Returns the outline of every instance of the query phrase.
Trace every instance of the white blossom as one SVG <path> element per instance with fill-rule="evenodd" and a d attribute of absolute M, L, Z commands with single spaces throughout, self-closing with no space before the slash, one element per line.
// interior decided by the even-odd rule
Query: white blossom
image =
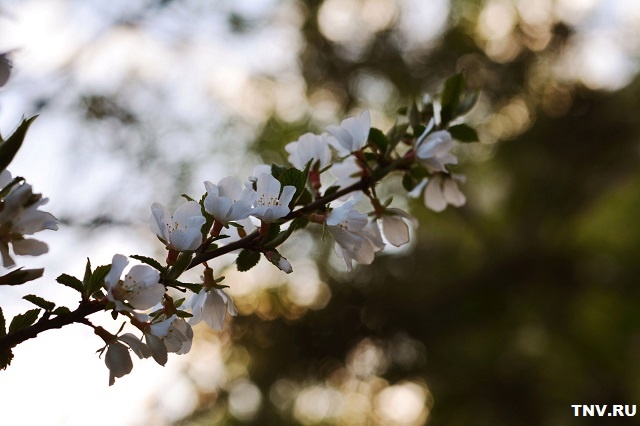
<path fill-rule="evenodd" d="M 357 212 L 354 208 L 356 200 L 351 200 L 332 210 L 326 219 L 327 230 L 334 239 L 336 243 L 335 248 L 336 253 L 339 257 L 344 259 L 347 269 L 351 272 L 353 260 L 361 264 L 370 264 L 374 259 L 376 253 L 383 249 L 384 245 L 378 226 L 375 222 L 368 222 L 367 215 Z"/>
<path fill-rule="evenodd" d="M 150 357 L 151 353 L 150 349 L 138 338 L 134 335 L 130 333 L 126 333 L 117 337 L 117 339 L 127 344 L 132 351 L 141 359 Z"/>
<path fill-rule="evenodd" d="M 330 136 L 325 133 L 318 135 L 311 133 L 306 133 L 300 137 L 297 141 L 288 143 L 284 148 L 289 154 L 288 161 L 298 169 L 303 170 L 308 162 L 312 161 L 312 167 L 317 165 L 320 170 L 325 168 L 329 163 L 331 159 L 331 151 L 329 147 L 330 143 Z"/>
<path fill-rule="evenodd" d="M 463 177 L 456 175 L 449 175 L 437 174 L 428 179 L 424 194 L 424 201 L 426 206 L 432 210 L 439 212 L 444 210 L 448 204 L 459 207 L 465 204 L 466 198 L 460 190 L 456 181 L 463 181 Z"/>
<path fill-rule="evenodd" d="M 113 256 L 111 268 L 105 279 L 105 284 L 108 299 L 116 304 L 116 310 L 131 310 L 125 303 L 126 302 L 135 309 L 145 310 L 152 307 L 160 302 L 165 292 L 165 287 L 159 283 L 160 275 L 156 270 L 146 265 L 133 265 L 125 275 L 124 279 L 120 279 L 124 269 L 129 263 L 126 256 L 119 254 Z"/>
<path fill-rule="evenodd" d="M 382 231 L 386 239 L 394 246 L 399 247 L 409 242 L 410 239 L 409 228 L 405 220 L 412 222 L 417 227 L 417 221 L 414 217 L 399 209 L 393 208 L 385 209 L 385 214 L 382 215 L 380 219 L 382 224 Z"/>
<path fill-rule="evenodd" d="M 362 171 L 354 156 L 347 156 L 342 162 L 333 164 L 329 169 L 332 175 L 336 177 L 337 180 L 336 185 L 343 189 L 359 181 L 360 180 Z"/>
<path fill-rule="evenodd" d="M 0 211 L 0 254 L 4 267 L 13 267 L 15 263 L 10 254 L 8 243 L 12 244 L 13 252 L 18 255 L 40 255 L 48 252 L 48 247 L 45 243 L 38 240 L 24 237 L 46 229 L 57 230 L 57 219 L 50 213 L 38 210 L 39 207 L 47 203 L 48 199 L 33 193 L 31 185 L 25 183 L 21 183 L 13 186 L 2 200 Z M 7 187 L 13 180 L 10 172 L 3 170 L 0 174 L 0 190 Z"/>
<path fill-rule="evenodd" d="M 185 354 L 189 352 L 192 346 L 193 332 L 191 326 L 183 319 L 174 314 L 170 317 L 163 321 L 150 325 L 150 334 L 156 337 L 160 338 L 166 349 L 164 352 L 170 352 L 180 354 Z M 162 353 L 161 357 L 165 356 Z"/>
<path fill-rule="evenodd" d="M 188 321 L 190 325 L 194 325 L 204 320 L 207 325 L 215 330 L 222 330 L 227 312 L 232 316 L 237 316 L 238 312 L 231 297 L 222 289 L 216 288 L 207 289 L 203 288 L 199 293 L 194 295 L 187 303 L 187 306 L 190 307 L 193 315 Z"/>
<path fill-rule="evenodd" d="M 340 126 L 331 126 L 327 128 L 327 132 L 334 136 L 338 143 L 335 147 L 342 153 L 349 153 L 358 151 L 364 147 L 367 143 L 371 125 L 370 122 L 370 114 L 368 110 L 364 110 L 359 117 L 349 117 L 341 122 Z"/>
<path fill-rule="evenodd" d="M 457 164 L 457 158 L 449 152 L 454 146 L 453 139 L 448 131 L 444 130 L 434 132 L 427 135 L 433 125 L 429 125 L 423 134 L 416 140 L 416 155 L 419 161 L 432 172 L 446 172 L 446 164 Z"/>
<path fill-rule="evenodd" d="M 292 200 L 296 190 L 294 186 L 285 186 L 280 194 L 281 184 L 276 178 L 269 174 L 263 173 L 258 177 L 257 184 L 257 197 L 255 207 L 251 215 L 260 219 L 264 222 L 272 222 L 287 215 L 290 212 L 289 205 Z"/>
<path fill-rule="evenodd" d="M 108 344 L 105 357 L 105 363 L 110 372 L 109 379 L 109 384 L 110 386 L 114 384 L 116 379 L 128 374 L 132 371 L 133 365 L 129 352 L 129 349 L 124 345 L 116 340 Z"/>
<path fill-rule="evenodd" d="M 158 203 L 153 203 L 151 208 L 152 212 L 150 223 L 150 228 L 168 248 L 178 251 L 191 251 L 197 249 L 202 242 L 201 226 L 207 221 L 201 213 L 200 205 L 194 201 L 189 201 L 178 207 L 172 216 L 165 207 Z"/>
<path fill-rule="evenodd" d="M 208 181 L 204 182 L 207 193 L 204 203 L 205 210 L 215 218 L 219 222 L 226 225 L 231 221 L 236 221 L 248 218 L 251 213 L 253 203 L 257 197 L 256 192 L 251 188 L 242 189 L 239 183 L 232 177 L 226 177 L 216 185 Z"/>

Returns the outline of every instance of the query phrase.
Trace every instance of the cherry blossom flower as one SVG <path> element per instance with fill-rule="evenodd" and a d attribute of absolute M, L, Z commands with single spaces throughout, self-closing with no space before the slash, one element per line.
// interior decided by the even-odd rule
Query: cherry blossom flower
<path fill-rule="evenodd" d="M 298 169 L 303 170 L 308 162 L 312 160 L 312 167 L 317 166 L 318 169 L 324 169 L 329 163 L 331 159 L 331 151 L 329 147 L 330 143 L 330 136 L 325 133 L 318 135 L 311 133 L 306 133 L 300 137 L 297 141 L 288 143 L 284 148 L 289 154 L 288 161 Z"/>
<path fill-rule="evenodd" d="M 9 243 L 12 244 L 13 252 L 18 255 L 40 255 L 48 252 L 48 247 L 45 243 L 38 240 L 24 237 L 46 229 L 57 230 L 57 219 L 49 213 L 37 209 L 48 202 L 48 198 L 42 198 L 40 194 L 33 194 L 31 185 L 22 182 L 10 188 L 7 195 L 2 200 L 2 207 L 0 211 L 0 253 L 4 267 L 12 267 L 16 264 L 9 253 Z M 11 184 L 12 178 L 10 171 L 5 170 L 0 173 L 0 190 Z"/>
<path fill-rule="evenodd" d="M 327 230 L 334 239 L 336 243 L 335 248 L 336 253 L 339 257 L 344 259 L 347 269 L 351 272 L 353 260 L 361 264 L 370 264 L 374 260 L 375 254 L 383 249 L 384 245 L 378 226 L 375 222 L 369 222 L 365 214 L 357 212 L 354 208 L 356 200 L 351 200 L 332 210 L 329 214 L 326 219 Z"/>
<path fill-rule="evenodd" d="M 125 275 L 124 279 L 120 279 L 125 268 L 129 263 L 126 256 L 119 254 L 113 256 L 111 268 L 105 279 L 105 287 L 107 291 L 107 298 L 116 304 L 116 310 L 127 311 L 132 310 L 124 303 L 126 302 L 135 309 L 145 310 L 151 308 L 160 302 L 165 292 L 165 287 L 159 283 L 160 275 L 156 270 L 146 265 L 133 265 Z"/>
<path fill-rule="evenodd" d="M 115 383 L 115 379 L 122 377 L 128 374 L 132 371 L 133 365 L 129 352 L 129 349 L 123 344 L 114 340 L 112 343 L 108 344 L 105 357 L 105 364 L 109 370 L 110 373 L 109 378 L 109 387 Z"/>
<path fill-rule="evenodd" d="M 355 157 L 350 156 L 345 158 L 342 162 L 333 164 L 330 169 L 331 174 L 335 176 L 337 180 L 336 185 L 343 189 L 359 181 L 362 171 Z"/>
<path fill-rule="evenodd" d="M 263 173 L 258 177 L 257 184 L 257 195 L 256 204 L 251 215 L 260 219 L 264 222 L 272 222 L 287 215 L 290 212 L 289 205 L 292 200 L 296 190 L 294 186 L 289 185 L 284 187 L 281 195 L 281 184 L 276 178 L 269 174 Z"/>
<path fill-rule="evenodd" d="M 213 329 L 218 331 L 223 329 L 224 322 L 227 312 L 232 316 L 237 316 L 238 312 L 231 297 L 222 289 L 216 288 L 207 289 L 203 288 L 199 293 L 194 295 L 186 304 L 191 308 L 193 316 L 187 321 L 191 326 L 199 323 L 204 320 L 207 325 Z"/>
<path fill-rule="evenodd" d="M 416 140 L 416 155 L 419 161 L 432 172 L 446 172 L 445 164 L 457 164 L 457 158 L 449 152 L 454 146 L 453 140 L 449 131 L 443 130 L 429 133 L 433 126 L 433 121 L 431 121 L 422 135 Z"/>
<path fill-rule="evenodd" d="M 150 326 L 150 331 L 146 335 L 147 342 L 150 340 L 156 343 L 152 352 L 161 352 L 160 357 L 166 357 L 166 353 L 169 352 L 180 354 L 185 354 L 189 352 L 192 346 L 193 332 L 191 326 L 183 319 L 174 314 L 165 320 L 155 323 Z M 149 335 L 155 336 L 161 340 L 164 345 L 165 349 L 160 348 L 156 348 L 157 344 Z M 155 358 L 159 355 L 156 353 Z"/>
<path fill-rule="evenodd" d="M 393 208 L 385 209 L 385 214 L 382 215 L 380 219 L 382 224 L 382 231 L 385 237 L 390 243 L 396 247 L 399 247 L 409 242 L 410 238 L 409 232 L 409 228 L 405 220 L 410 221 L 415 226 L 419 225 L 417 221 L 414 217 L 399 209 Z"/>
<path fill-rule="evenodd" d="M 249 188 L 242 189 L 239 183 L 232 177 L 226 177 L 220 181 L 217 186 L 207 181 L 204 183 L 207 193 L 204 203 L 205 210 L 210 214 L 219 222 L 226 225 L 231 221 L 235 221 L 245 219 L 251 214 L 252 205 L 257 197 L 256 192 Z"/>
<path fill-rule="evenodd" d="M 425 205 L 433 211 L 440 212 L 444 210 L 448 204 L 459 207 L 465 204 L 466 198 L 460 190 L 456 181 L 463 181 L 464 177 L 457 175 L 451 175 L 437 174 L 428 179 L 424 194 L 424 199 Z"/>
<path fill-rule="evenodd" d="M 350 117 L 342 121 L 340 126 L 331 126 L 327 128 L 327 132 L 334 136 L 338 143 L 334 146 L 342 153 L 349 153 L 361 150 L 367 143 L 371 125 L 370 122 L 370 114 L 368 110 L 364 110 L 359 117 Z"/>
<path fill-rule="evenodd" d="M 152 213 L 150 224 L 151 229 L 158 237 L 169 249 L 177 251 L 191 251 L 197 249 L 202 242 L 201 228 L 206 221 L 201 212 L 200 205 L 194 201 L 189 201 L 178 207 L 172 216 L 165 207 L 158 203 L 152 203 Z"/>

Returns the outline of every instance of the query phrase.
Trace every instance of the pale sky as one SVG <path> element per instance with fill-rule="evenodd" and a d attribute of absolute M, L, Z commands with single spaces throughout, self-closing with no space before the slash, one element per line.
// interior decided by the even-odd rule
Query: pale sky
<path fill-rule="evenodd" d="M 13 78 L 0 91 L 0 130 L 6 136 L 37 99 L 51 98 L 56 108 L 44 108 L 10 169 L 14 175 L 20 175 L 51 200 L 44 210 L 78 222 L 107 213 L 127 223 L 123 226 L 103 227 L 88 233 L 85 229 L 61 225 L 60 231 L 38 234 L 50 247 L 49 254 L 36 258 L 19 258 L 20 267 L 46 267 L 45 279 L 24 286 L 0 289 L 0 302 L 6 319 L 33 307 L 20 297 L 31 292 L 73 308 L 77 298 L 73 292 L 53 282 L 60 273 L 81 275 L 87 255 L 94 265 L 109 264 L 114 253 L 162 256 L 161 248 L 148 230 L 149 205 L 155 200 L 173 208 L 181 201 L 172 189 L 177 167 L 186 162 L 192 166 L 184 185 L 191 195 L 202 195 L 204 179 L 215 182 L 231 173 L 242 181 L 260 160 L 244 151 L 271 110 L 288 119 L 298 118 L 312 107 L 304 96 L 305 87 L 296 58 L 303 46 L 298 31 L 303 13 L 288 1 L 264 0 L 206 2 L 188 1 L 151 12 L 140 22 L 137 8 L 147 2 L 111 1 L 108 8 L 102 1 L 44 0 L 4 1 L 0 13 L 0 52 L 15 49 Z M 4 424 L 87 425 L 142 425 L 149 421 L 158 426 L 189 413 L 194 399 L 193 387 L 183 379 L 180 370 L 201 360 L 203 351 L 193 356 L 172 356 L 164 369 L 150 360 L 135 360 L 133 373 L 108 386 L 108 371 L 95 352 L 103 343 L 88 327 L 77 325 L 48 332 L 16 348 L 13 364 L 0 375 L 0 408 Z M 549 8 L 527 9 L 525 1 L 490 0 L 496 12 L 508 18 L 516 11 L 535 21 L 552 15 L 573 18 L 581 33 L 566 77 L 579 79 L 592 88 L 616 89 L 629 82 L 638 70 L 640 8 L 635 0 L 566 0 L 535 2 Z M 373 34 L 391 24 L 384 16 L 400 16 L 399 38 L 409 47 L 435 42 L 447 23 L 448 1 L 390 0 L 328 0 L 320 14 L 320 27 L 326 37 L 345 46 L 345 54 L 356 56 Z M 153 144 L 145 144 L 143 134 L 119 129 L 111 124 L 78 129 L 77 94 L 82 91 L 109 94 L 117 93 L 141 118 L 141 127 L 157 137 Z M 225 16 L 232 11 L 258 23 L 258 30 L 239 36 L 231 33 Z M 212 360 L 221 346 L 202 343 L 213 383 L 227 383 L 220 359 Z M 337 121 L 336 109 L 326 105 L 312 113 L 318 127 Z M 489 15 L 479 30 L 489 39 L 500 36 L 505 20 L 494 22 Z M 296 289 L 301 304 L 322 290 L 304 283 Z M 151 151 L 150 164 L 140 164 L 126 153 Z M 426 392 L 409 385 L 396 389 L 400 393 L 426 398 Z M 95 320 L 113 332 L 119 328 L 108 317 Z M 235 289 L 240 294 L 261 285 L 248 279 L 249 287 Z M 318 271 L 301 261 L 298 265 L 311 276 Z M 237 127 L 227 128 L 230 119 L 243 117 Z M 251 386 L 243 382 L 236 387 L 251 394 Z M 315 389 L 313 395 L 329 398 L 324 390 Z M 124 24 L 127 19 L 139 23 L 134 28 Z M 389 392 L 383 399 L 394 400 L 396 394 Z M 434 25 L 422 26 L 426 16 Z"/>

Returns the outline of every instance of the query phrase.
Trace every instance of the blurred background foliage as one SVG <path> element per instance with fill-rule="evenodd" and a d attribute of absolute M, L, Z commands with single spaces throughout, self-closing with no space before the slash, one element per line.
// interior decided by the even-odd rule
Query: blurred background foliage
<path fill-rule="evenodd" d="M 179 390 L 189 389 L 188 412 L 176 425 L 396 424 L 401 425 L 602 425 L 602 419 L 574 418 L 571 404 L 636 404 L 640 399 L 640 227 L 637 213 L 640 209 L 640 80 L 637 75 L 640 52 L 640 10 L 630 2 L 585 0 L 360 0 L 216 2 L 166 0 L 112 8 L 88 1 L 108 21 L 51 69 L 54 77 L 24 108 L 43 115 L 74 114 L 79 124 L 67 132 L 76 139 L 74 160 L 90 161 L 97 146 L 119 160 L 131 174 L 105 173 L 109 190 L 98 198 L 110 215 L 95 218 L 77 205 L 61 214 L 68 225 L 95 228 L 105 223 L 124 223 L 146 215 L 150 199 L 177 204 L 181 192 L 202 193 L 201 182 L 232 174 L 242 179 L 258 161 L 284 163 L 283 146 L 307 131 L 317 131 L 365 108 L 371 108 L 374 126 L 386 130 L 395 120 L 394 112 L 418 93 L 436 93 L 445 78 L 460 70 L 482 94 L 468 121 L 478 128 L 482 143 L 459 147 L 467 206 L 437 214 L 426 210 L 421 199 L 405 199 L 398 181 L 389 182 L 382 190 L 395 195 L 394 205 L 409 209 L 421 221 L 411 248 L 386 255 L 348 275 L 334 258 L 330 242 L 318 243 L 319 234 L 301 234 L 281 251 L 293 261 L 294 273 L 286 277 L 261 262 L 257 274 L 240 274 L 220 264 L 241 313 L 222 334 L 200 329 Z M 124 202 L 114 195 L 124 187 L 138 191 L 138 199 Z M 614 424 L 640 424 L 637 418 L 620 419 Z"/>

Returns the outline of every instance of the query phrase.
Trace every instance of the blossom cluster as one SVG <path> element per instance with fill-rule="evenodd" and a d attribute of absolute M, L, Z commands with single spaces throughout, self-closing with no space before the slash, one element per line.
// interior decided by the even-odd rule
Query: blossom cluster
<path fill-rule="evenodd" d="M 371 126 L 371 113 L 367 110 L 327 128 L 321 134 L 307 133 L 284 146 L 290 165 L 260 165 L 241 182 L 231 175 L 215 183 L 204 181 L 204 194 L 198 199 L 189 198 L 172 211 L 158 202 L 151 205 L 150 228 L 167 251 L 164 263 L 149 257 L 114 255 L 111 264 L 92 269 L 89 261 L 83 280 L 63 274 L 57 282 L 73 288 L 83 296 L 80 306 L 72 313 L 34 295 L 27 298 L 48 313 L 40 319 L 46 323 L 51 315 L 90 325 L 105 344 L 100 351 L 110 372 L 109 384 L 132 371 L 131 351 L 141 358 L 152 358 L 163 366 L 167 361 L 168 353 L 184 354 L 190 350 L 194 333 L 192 327 L 202 321 L 215 330 L 222 330 L 227 316 L 236 316 L 238 312 L 219 275 L 206 263 L 209 259 L 228 254 L 235 256 L 238 270 L 247 272 L 263 257 L 286 273 L 292 273 L 294 267 L 278 249 L 295 232 L 309 226 L 316 226 L 333 239 L 335 254 L 350 272 L 356 264 L 370 264 L 387 244 L 397 247 L 409 244 L 412 228 L 418 227 L 417 220 L 406 212 L 391 206 L 392 198 L 381 202 L 375 186 L 393 172 L 401 174 L 403 186 L 409 194 L 422 194 L 426 207 L 438 212 L 450 205 L 461 207 L 466 200 L 459 187 L 464 177 L 452 173 L 449 168 L 457 164 L 454 139 L 467 143 L 475 139 L 475 131 L 456 120 L 474 105 L 459 89 L 464 81 L 460 74 L 446 84 L 439 109 L 428 98 L 420 108 L 414 104 L 386 134 Z M 47 250 L 43 242 L 23 237 L 44 229 L 57 229 L 57 220 L 50 214 L 37 209 L 48 200 L 32 193 L 30 186 L 3 171 L 0 175 L 0 252 L 5 267 L 13 266 L 8 244 L 16 254 L 41 254 Z M 114 318 L 123 317 L 141 334 L 113 333 L 93 325 L 85 316 L 100 310 L 111 311 Z M 203 266 L 199 283 L 182 282 L 180 278 L 186 270 Z M 24 313 L 15 329 L 26 329 L 37 320 L 39 309 L 34 314 Z M 0 329 L 0 363 L 3 356 L 3 335 Z M 131 258 L 141 262 L 128 268 Z"/>

